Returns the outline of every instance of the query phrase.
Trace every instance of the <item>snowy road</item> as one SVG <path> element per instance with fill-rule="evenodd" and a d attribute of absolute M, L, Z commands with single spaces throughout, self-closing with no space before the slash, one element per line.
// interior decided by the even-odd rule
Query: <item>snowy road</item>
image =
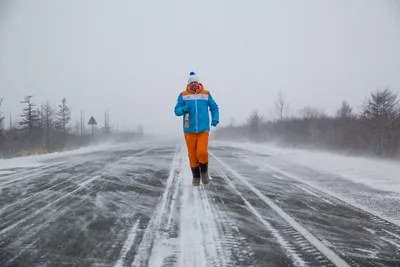
<path fill-rule="evenodd" d="M 400 266 L 400 227 L 398 223 L 360 205 L 354 205 L 326 188 L 309 182 L 316 174 L 274 161 L 273 157 L 226 145 L 210 146 L 210 168 L 211 182 L 208 186 L 192 187 L 186 147 L 158 142 L 146 144 L 112 148 L 40 158 L 32 166 L 3 168 L 0 164 L 0 266 L 177 266 L 181 267 L 196 266 L 202 267 L 251 266 Z"/>

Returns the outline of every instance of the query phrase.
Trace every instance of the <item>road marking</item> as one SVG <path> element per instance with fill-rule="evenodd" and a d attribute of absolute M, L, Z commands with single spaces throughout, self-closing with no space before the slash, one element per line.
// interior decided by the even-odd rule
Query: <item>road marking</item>
<path fill-rule="evenodd" d="M 298 266 L 306 266 L 306 264 L 300 257 L 293 249 L 291 245 L 287 242 L 271 224 L 265 220 L 262 216 L 254 207 L 238 190 L 224 173 L 220 172 L 221 177 L 222 177 L 236 194 L 241 197 L 241 198 L 249 209 L 251 213 L 253 213 L 273 236 L 274 236 L 277 241 L 287 253 L 290 258 L 292 258 L 293 262 Z"/>
<path fill-rule="evenodd" d="M 242 176 L 234 170 L 228 165 L 212 153 L 209 154 L 217 161 L 226 169 L 231 172 L 234 176 L 244 184 L 263 201 L 269 206 L 277 213 L 288 223 L 302 235 L 333 263 L 338 266 L 348 267 L 350 266 L 333 251 L 326 246 L 318 239 L 307 230 L 273 202 L 269 198 L 264 195 L 256 188 L 252 185 Z"/>

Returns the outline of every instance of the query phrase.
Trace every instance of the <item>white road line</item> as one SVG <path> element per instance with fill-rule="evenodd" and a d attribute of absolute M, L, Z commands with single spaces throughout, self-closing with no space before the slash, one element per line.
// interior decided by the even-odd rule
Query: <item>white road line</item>
<path fill-rule="evenodd" d="M 301 234 L 323 254 L 333 263 L 338 266 L 348 267 L 351 266 L 342 259 L 333 251 L 326 246 L 318 239 L 314 236 L 307 230 L 273 202 L 269 198 L 264 195 L 256 188 L 252 185 L 242 176 L 225 163 L 220 159 L 216 157 L 213 153 L 210 153 L 212 157 L 222 165 L 226 169 L 230 171 L 233 175 L 250 189 L 254 193 L 269 206 L 276 212 L 288 223 Z"/>
<path fill-rule="evenodd" d="M 221 177 L 222 177 L 236 194 L 239 195 L 249 209 L 259 220 L 274 237 L 281 246 L 287 253 L 288 256 L 292 259 L 296 266 L 306 266 L 306 263 L 300 257 L 292 248 L 290 244 L 286 241 L 272 225 L 264 219 L 262 215 L 256 210 L 252 204 L 248 202 L 248 201 L 238 190 L 235 186 L 226 175 L 222 172 L 220 172 Z"/>
<path fill-rule="evenodd" d="M 342 195 L 337 194 L 312 183 L 313 182 L 306 182 L 307 179 L 304 178 L 297 175 L 292 174 L 279 168 L 273 166 L 269 166 L 268 168 L 285 176 L 289 178 L 300 182 L 301 183 L 305 184 L 310 187 L 327 195 L 329 195 L 337 199 L 346 203 L 351 206 L 359 209 L 365 212 L 373 215 L 381 219 L 391 223 L 400 227 L 400 220 L 396 220 L 394 219 L 388 218 L 379 212 L 368 208 L 354 201 L 349 200 L 348 198 Z"/>
<path fill-rule="evenodd" d="M 261 166 L 263 170 L 270 170 L 278 172 L 277 170 L 270 166 L 266 164 L 262 160 L 252 157 L 254 158 L 247 156 L 249 155 L 238 155 L 242 158 L 245 158 L 247 162 L 253 165 L 254 165 L 254 162 L 258 164 L 257 165 L 259 168 Z M 309 194 L 310 194 L 327 203 L 331 205 L 335 206 L 337 205 L 328 200 L 319 196 L 311 191 L 307 189 L 303 186 L 295 184 L 292 184 L 295 186 Z M 288 177 L 282 176 L 283 173 L 279 173 L 281 174 L 272 174 L 272 176 L 278 179 L 282 180 L 286 180 L 291 177 Z"/>
<path fill-rule="evenodd" d="M 129 234 L 121 250 L 120 255 L 117 261 L 114 266 L 115 267 L 123 267 L 125 259 L 127 254 L 130 250 L 133 245 L 136 238 L 137 232 L 138 226 L 139 228 L 140 219 L 139 217 L 131 229 Z"/>
<path fill-rule="evenodd" d="M 335 206 L 337 205 L 333 203 L 328 200 L 323 198 L 324 197 L 319 196 L 316 194 L 307 189 L 302 186 L 294 184 L 294 186 L 295 186 L 300 189 L 304 191 L 309 194 L 310 194 L 323 201 L 331 205 Z"/>

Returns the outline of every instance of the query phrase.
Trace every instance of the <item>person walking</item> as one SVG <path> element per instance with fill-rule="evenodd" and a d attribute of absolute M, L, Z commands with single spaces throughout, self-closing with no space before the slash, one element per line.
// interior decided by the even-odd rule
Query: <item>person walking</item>
<path fill-rule="evenodd" d="M 192 182 L 192 186 L 199 186 L 201 180 L 203 184 L 209 184 L 208 163 L 208 142 L 210 127 L 210 112 L 211 114 L 211 126 L 216 127 L 219 122 L 219 108 L 209 91 L 205 90 L 203 84 L 199 82 L 199 79 L 195 72 L 190 72 L 190 73 L 185 91 L 181 92 L 178 97 L 174 110 L 176 116 L 183 116 L 182 122 L 185 141 L 188 151 L 188 155 L 193 177 Z"/>

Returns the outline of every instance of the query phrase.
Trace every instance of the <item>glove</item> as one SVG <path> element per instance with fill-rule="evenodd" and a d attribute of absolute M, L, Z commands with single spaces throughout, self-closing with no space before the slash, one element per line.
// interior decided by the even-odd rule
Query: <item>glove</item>
<path fill-rule="evenodd" d="M 188 113 L 189 112 L 191 108 L 189 106 L 186 106 L 182 107 L 182 112 L 184 113 Z"/>
<path fill-rule="evenodd" d="M 219 121 L 213 120 L 212 121 L 211 125 L 215 127 L 217 126 L 218 122 Z"/>

